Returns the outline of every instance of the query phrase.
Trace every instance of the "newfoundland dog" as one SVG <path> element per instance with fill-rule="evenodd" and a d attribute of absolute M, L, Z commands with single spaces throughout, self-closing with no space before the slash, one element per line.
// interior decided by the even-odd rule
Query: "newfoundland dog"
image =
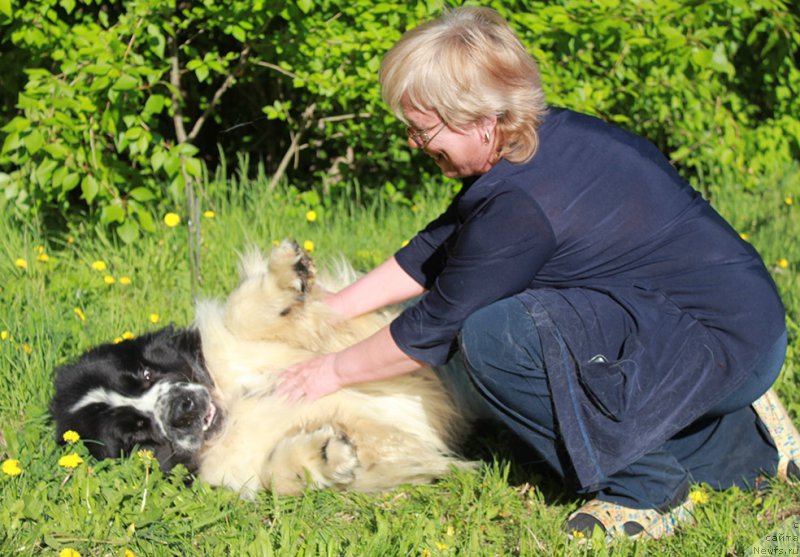
<path fill-rule="evenodd" d="M 266 258 L 255 250 L 240 257 L 240 283 L 224 304 L 208 300 L 197 304 L 195 324 L 185 330 L 169 327 L 115 344 L 102 344 L 56 370 L 55 393 L 51 406 L 59 440 L 66 430 L 78 431 L 92 455 L 99 459 L 120 457 L 138 449 L 150 449 L 165 471 L 181 463 L 203 480 L 251 495 L 259 488 L 282 494 L 297 494 L 309 489 L 385 490 L 402 484 L 429 482 L 445 474 L 452 467 L 472 467 L 452 451 L 469 427 L 431 368 L 404 376 L 349 387 L 310 403 L 290 404 L 274 393 L 278 374 L 289 365 L 320 353 L 339 350 L 372 334 L 391 320 L 391 314 L 377 312 L 349 320 L 338 320 L 321 300 L 321 288 L 316 285 L 313 261 L 295 242 L 284 241 Z M 337 287 L 352 279 L 352 271 L 343 265 L 334 278 Z"/>

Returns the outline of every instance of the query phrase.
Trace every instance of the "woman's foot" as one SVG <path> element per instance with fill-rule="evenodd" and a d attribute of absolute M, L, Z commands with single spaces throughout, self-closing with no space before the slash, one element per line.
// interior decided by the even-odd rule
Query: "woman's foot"
<path fill-rule="evenodd" d="M 756 412 L 768 431 L 778 451 L 779 461 L 776 476 L 781 479 L 790 483 L 800 481 L 800 434 L 790 418 L 788 413 L 773 389 L 769 390 L 752 404 Z"/>

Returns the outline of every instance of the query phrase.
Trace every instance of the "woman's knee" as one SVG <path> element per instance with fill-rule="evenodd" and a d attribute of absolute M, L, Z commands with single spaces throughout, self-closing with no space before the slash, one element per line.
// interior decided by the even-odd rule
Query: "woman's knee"
<path fill-rule="evenodd" d="M 542 368 L 541 347 L 537 330 L 525 306 L 515 298 L 508 298 L 481 308 L 468 317 L 463 324 L 459 337 L 460 348 L 469 371 L 476 378 L 490 374 L 495 377 L 498 371 L 509 371 L 522 365 L 525 369 Z"/>

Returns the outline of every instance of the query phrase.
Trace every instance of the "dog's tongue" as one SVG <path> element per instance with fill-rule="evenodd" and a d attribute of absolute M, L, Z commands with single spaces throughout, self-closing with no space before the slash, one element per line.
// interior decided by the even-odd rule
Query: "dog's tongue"
<path fill-rule="evenodd" d="M 207 413 L 203 419 L 203 431 L 208 430 L 212 424 L 216 415 L 217 409 L 213 403 L 209 403 L 209 408 Z"/>

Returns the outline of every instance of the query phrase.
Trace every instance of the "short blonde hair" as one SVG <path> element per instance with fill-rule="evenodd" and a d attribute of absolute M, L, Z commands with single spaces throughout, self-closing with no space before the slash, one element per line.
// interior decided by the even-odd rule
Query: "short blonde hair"
<path fill-rule="evenodd" d="M 513 162 L 522 162 L 531 158 L 539 146 L 537 129 L 546 110 L 538 65 L 502 16 L 492 9 L 479 7 L 465 7 L 448 11 L 442 16 L 407 31 L 383 59 L 379 75 L 383 98 L 400 120 L 407 123 L 403 111 L 403 101 L 418 111 L 436 111 L 451 128 L 461 131 L 487 117 L 495 116 L 497 120 L 499 155 Z"/>

